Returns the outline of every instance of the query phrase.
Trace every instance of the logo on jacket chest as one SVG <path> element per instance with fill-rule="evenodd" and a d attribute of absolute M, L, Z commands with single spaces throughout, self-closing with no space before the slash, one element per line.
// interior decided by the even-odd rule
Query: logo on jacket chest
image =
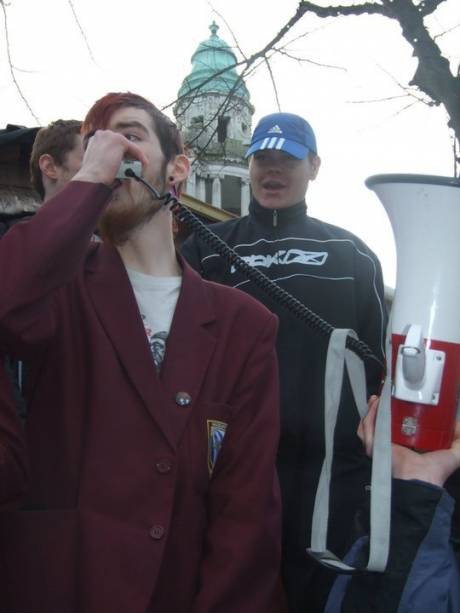
<path fill-rule="evenodd" d="M 299 249 L 289 249 L 287 250 L 279 250 L 272 254 L 259 254 L 241 255 L 242 259 L 248 264 L 253 267 L 265 268 L 269 268 L 273 266 L 287 266 L 297 264 L 308 266 L 323 266 L 328 257 L 328 252 L 322 251 L 307 251 Z M 232 274 L 237 271 L 233 265 L 230 270 Z"/>

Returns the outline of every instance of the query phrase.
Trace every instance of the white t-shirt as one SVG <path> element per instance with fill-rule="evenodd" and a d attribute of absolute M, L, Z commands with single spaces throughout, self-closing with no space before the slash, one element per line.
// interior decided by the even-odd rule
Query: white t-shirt
<path fill-rule="evenodd" d="M 180 290 L 182 280 L 182 276 L 166 277 L 157 277 L 138 272 L 131 269 L 126 269 L 133 288 L 155 365 L 159 373 L 166 351 L 166 343 Z"/>

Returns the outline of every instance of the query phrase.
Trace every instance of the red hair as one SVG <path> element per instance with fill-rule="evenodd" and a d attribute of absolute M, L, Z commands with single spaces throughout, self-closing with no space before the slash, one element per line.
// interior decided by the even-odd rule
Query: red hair
<path fill-rule="evenodd" d="M 130 92 L 122 93 L 109 93 L 97 101 L 95 103 L 89 111 L 83 123 L 81 132 L 84 137 L 88 137 L 98 129 L 106 129 L 114 112 L 124 107 L 132 107 L 141 109 L 147 112 L 152 119 L 153 127 L 158 138 L 166 163 L 173 159 L 175 156 L 184 152 L 184 148 L 181 135 L 176 125 L 154 105 L 149 101 L 141 96 Z"/>

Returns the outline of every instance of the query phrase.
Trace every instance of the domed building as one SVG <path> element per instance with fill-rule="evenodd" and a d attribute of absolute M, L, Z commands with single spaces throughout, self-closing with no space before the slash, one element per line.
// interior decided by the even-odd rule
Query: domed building
<path fill-rule="evenodd" d="M 250 198 L 248 167 L 244 155 L 250 140 L 252 115 L 254 111 L 246 85 L 236 71 L 237 58 L 227 43 L 216 34 L 219 27 L 214 21 L 209 28 L 211 32 L 210 37 L 199 45 L 192 57 L 192 70 L 184 80 L 178 94 L 178 101 L 175 106 L 174 113 L 178 125 L 185 137 L 185 141 L 192 153 L 193 161 L 191 174 L 187 182 L 186 191 L 188 195 L 238 215 L 243 215 L 247 213 Z"/>

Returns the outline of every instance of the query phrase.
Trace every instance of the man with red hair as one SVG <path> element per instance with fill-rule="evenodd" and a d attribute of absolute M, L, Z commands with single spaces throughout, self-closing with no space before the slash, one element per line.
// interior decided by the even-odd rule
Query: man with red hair
<path fill-rule="evenodd" d="M 106 95 L 91 108 L 82 129 L 87 145 L 80 172 L 26 224 L 17 224 L 0 243 L 0 331 L 8 351 L 28 361 L 30 372 L 27 433 L 31 470 L 26 511 L 3 513 L 0 520 L 1 605 L 9 613 L 265 613 L 270 610 L 277 579 L 280 553 L 280 509 L 275 470 L 275 457 L 279 430 L 277 372 L 275 350 L 276 318 L 252 298 L 232 289 L 204 281 L 175 253 L 170 211 L 134 179 L 115 180 L 121 162 L 128 157 L 142 162 L 142 178 L 163 194 L 186 179 L 189 167 L 176 126 L 144 98 L 130 93 Z M 103 243 L 89 241 L 98 226 Z"/>

